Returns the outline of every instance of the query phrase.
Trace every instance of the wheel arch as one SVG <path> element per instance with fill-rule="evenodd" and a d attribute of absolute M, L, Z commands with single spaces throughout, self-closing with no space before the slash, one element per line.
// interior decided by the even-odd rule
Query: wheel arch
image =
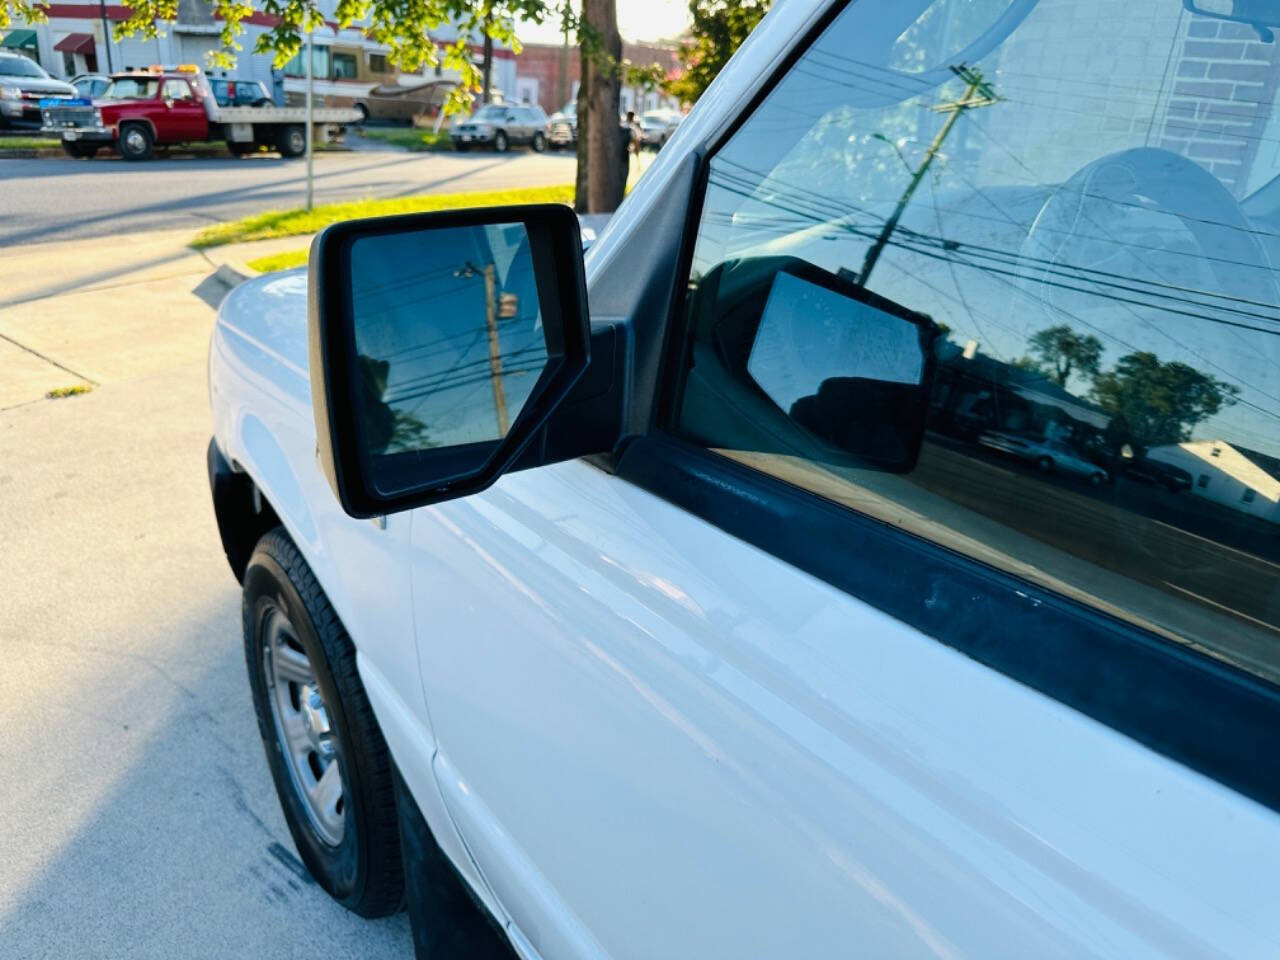
<path fill-rule="evenodd" d="M 158 143 L 158 136 L 156 128 L 154 124 L 149 118 L 142 116 L 125 116 L 115 122 L 116 131 L 115 142 L 119 142 L 119 131 L 126 126 L 130 124 L 139 124 L 147 128 L 154 143 Z"/>

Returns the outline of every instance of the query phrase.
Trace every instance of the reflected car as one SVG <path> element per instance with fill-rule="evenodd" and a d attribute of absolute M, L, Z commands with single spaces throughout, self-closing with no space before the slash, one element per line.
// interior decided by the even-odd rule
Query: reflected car
<path fill-rule="evenodd" d="M 983 446 L 1034 464 L 1043 472 L 1057 472 L 1086 479 L 1091 485 L 1099 485 L 1111 478 L 1108 472 L 1059 441 L 1024 436 L 998 431 L 989 431 L 980 435 L 977 442 Z"/>
<path fill-rule="evenodd" d="M 1189 491 L 1194 483 L 1190 473 L 1179 467 L 1143 457 L 1124 462 L 1123 470 L 1126 477 L 1146 484 L 1162 486 L 1173 493 Z"/>
<path fill-rule="evenodd" d="M 394 83 L 377 86 L 353 104 L 354 108 L 362 113 L 364 120 L 392 121 L 412 123 L 417 120 L 438 115 L 456 84 L 451 81 L 434 80 L 430 82 L 410 86 Z"/>
<path fill-rule="evenodd" d="M 10 128 L 39 129 L 43 124 L 40 101 L 51 99 L 73 99 L 79 94 L 71 84 L 53 78 L 38 64 L 24 55 L 0 51 L 0 129 Z"/>

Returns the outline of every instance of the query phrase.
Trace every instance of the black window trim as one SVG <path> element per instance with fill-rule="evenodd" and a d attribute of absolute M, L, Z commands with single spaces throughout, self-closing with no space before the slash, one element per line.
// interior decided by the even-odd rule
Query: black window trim
<path fill-rule="evenodd" d="M 742 465 L 665 431 L 674 420 L 685 350 L 687 290 L 712 161 L 823 32 L 855 0 L 833 3 L 782 59 L 777 68 L 716 139 L 696 153 L 697 163 L 675 275 L 648 435 L 629 439 L 611 465 L 617 475 L 999 672 L 1280 813 L 1280 766 L 1267 760 L 1280 754 L 1280 687 L 1189 646 L 1183 646 L 1126 621 Z M 875 564 L 856 562 L 865 556 L 877 556 Z"/>

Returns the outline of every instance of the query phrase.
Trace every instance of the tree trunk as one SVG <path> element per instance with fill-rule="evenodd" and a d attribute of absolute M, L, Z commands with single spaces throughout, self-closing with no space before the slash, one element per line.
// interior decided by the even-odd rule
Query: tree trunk
<path fill-rule="evenodd" d="M 624 195 L 628 157 L 620 131 L 619 117 L 621 84 L 619 73 L 622 51 L 621 39 L 617 25 L 616 0 L 583 0 L 582 17 L 584 27 L 581 45 L 581 83 L 578 102 L 578 170 L 575 206 L 582 213 L 608 213 L 616 209 Z"/>
<path fill-rule="evenodd" d="M 494 48 L 490 30 L 492 29 L 493 15 L 492 8 L 485 11 L 484 24 L 482 75 L 483 80 L 482 103 L 487 104 L 491 102 L 491 82 Z"/>

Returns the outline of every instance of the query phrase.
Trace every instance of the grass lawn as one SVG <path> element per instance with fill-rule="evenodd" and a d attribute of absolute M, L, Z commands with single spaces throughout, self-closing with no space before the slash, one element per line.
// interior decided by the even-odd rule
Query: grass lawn
<path fill-rule="evenodd" d="M 359 129 L 357 135 L 367 140 L 372 140 L 400 147 L 416 152 L 452 150 L 451 140 L 447 129 L 434 134 L 431 130 L 416 128 L 373 128 L 366 126 Z"/>
<path fill-rule="evenodd" d="M 360 201 L 316 206 L 309 212 L 301 208 L 265 212 L 203 229 L 195 237 L 191 246 L 204 248 L 239 242 L 308 234 L 313 233 L 332 223 L 357 218 L 474 207 L 537 203 L 572 203 L 574 192 L 572 185 L 463 193 L 422 195 L 410 197 Z"/>
<path fill-rule="evenodd" d="M 309 247 L 262 257 L 246 261 L 247 266 L 260 273 L 268 273 L 286 270 L 305 265 L 308 261 Z"/>
<path fill-rule="evenodd" d="M 58 149 L 60 145 L 60 140 L 41 137 L 7 136 L 0 138 L 0 151 L 9 150 L 54 149 Z"/>

